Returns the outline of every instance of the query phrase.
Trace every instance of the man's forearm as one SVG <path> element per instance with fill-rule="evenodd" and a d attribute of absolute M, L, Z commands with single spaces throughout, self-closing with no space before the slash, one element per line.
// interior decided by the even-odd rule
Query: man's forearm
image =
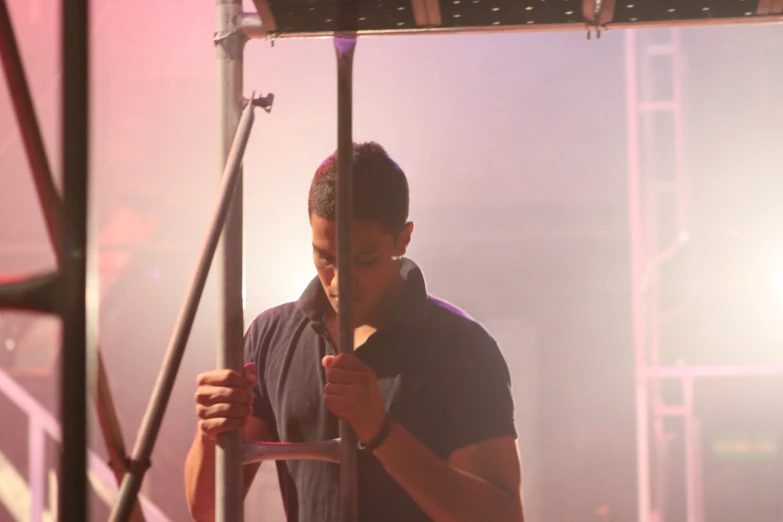
<path fill-rule="evenodd" d="M 485 480 L 460 471 L 441 459 L 403 428 L 395 424 L 387 439 L 374 453 L 388 472 L 426 513 L 437 522 L 522 522 L 519 493 L 507 492 Z"/>
<path fill-rule="evenodd" d="M 214 499 L 215 483 L 215 443 L 205 439 L 197 433 L 186 460 L 185 467 L 185 488 L 188 507 L 190 513 L 197 522 L 211 522 L 214 518 L 215 503 Z"/>

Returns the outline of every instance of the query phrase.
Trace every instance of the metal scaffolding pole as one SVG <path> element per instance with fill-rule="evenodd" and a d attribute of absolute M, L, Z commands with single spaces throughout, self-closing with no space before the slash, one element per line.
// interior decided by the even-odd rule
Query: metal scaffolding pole
<path fill-rule="evenodd" d="M 663 310 L 660 295 L 663 265 L 678 255 L 689 239 L 687 194 L 688 184 L 685 162 L 683 108 L 684 59 L 678 29 L 671 28 L 658 32 L 667 38 L 653 38 L 657 34 L 626 32 L 626 80 L 627 94 L 629 191 L 634 341 L 636 356 L 638 519 L 643 521 L 667 522 L 665 473 L 672 462 L 667 460 L 663 419 L 667 417 L 682 417 L 684 458 L 680 462 L 685 483 L 686 522 L 702 522 L 704 515 L 701 460 L 701 427 L 694 406 L 694 388 L 698 379 L 738 376 L 783 375 L 783 365 L 662 366 L 661 341 L 666 316 L 671 316 L 672 312 Z M 665 194 L 673 201 L 675 218 L 668 242 L 661 241 L 662 213 L 659 208 Z M 664 378 L 678 380 L 682 388 L 682 404 L 664 404 L 660 383 Z M 655 435 L 655 468 L 651 469 L 650 417 Z M 672 153 L 668 163 L 664 152 L 668 147 Z M 652 475 L 657 475 L 653 488 Z"/>
<path fill-rule="evenodd" d="M 667 438 L 662 411 L 664 403 L 660 379 L 650 377 L 647 369 L 661 365 L 661 342 L 663 329 L 661 292 L 662 266 L 678 254 L 687 241 L 688 233 L 686 198 L 686 177 L 683 147 L 682 96 L 682 60 L 678 29 L 666 29 L 647 33 L 639 39 L 637 74 L 640 80 L 640 99 L 636 110 L 642 125 L 642 151 L 643 165 L 640 169 L 643 205 L 645 209 L 643 229 L 645 246 L 649 255 L 644 261 L 645 300 L 648 329 L 646 376 L 650 393 L 649 407 L 652 412 L 652 425 L 651 510 L 658 522 L 665 522 L 667 507 Z M 662 217 L 671 210 L 675 216 L 674 224 L 665 229 Z M 662 204 L 673 201 L 673 209 L 662 210 Z M 690 514 L 695 503 L 692 498 L 686 498 Z M 686 470 L 692 471 L 690 464 L 686 461 Z M 687 472 L 688 478 L 696 475 Z"/>
<path fill-rule="evenodd" d="M 64 234 L 62 248 L 64 290 L 62 312 L 62 356 L 61 399 L 62 447 L 60 473 L 63 478 L 59 492 L 58 513 L 62 522 L 84 522 L 89 520 L 87 498 L 87 325 L 88 321 L 87 296 L 88 223 L 89 157 L 89 55 L 88 38 L 90 0 L 70 0 L 62 4 L 62 60 L 63 74 L 62 97 L 63 219 Z"/>
<path fill-rule="evenodd" d="M 651 506 L 649 473 L 650 469 L 648 389 L 646 375 L 647 359 L 646 321 L 644 288 L 645 252 L 643 221 L 641 205 L 641 194 L 639 164 L 638 115 L 637 117 L 638 99 L 636 72 L 636 46 L 634 30 L 625 32 L 627 138 L 629 223 L 630 245 L 633 343 L 635 355 L 635 388 L 636 434 L 637 514 L 638 522 L 650 522 L 650 510 Z"/>
<path fill-rule="evenodd" d="M 339 307 L 339 353 L 354 353 L 353 297 L 353 246 L 352 235 L 353 209 L 353 163 L 352 110 L 353 60 L 356 43 L 356 35 L 341 35 L 334 38 L 338 69 L 338 124 L 336 224 L 337 232 L 337 255 Z M 339 425 L 341 443 L 340 450 L 340 495 L 339 500 L 340 522 L 356 522 L 358 517 L 357 500 L 356 437 L 348 422 L 341 419 Z"/>
<path fill-rule="evenodd" d="M 219 288 L 218 295 L 218 308 L 219 312 L 218 331 L 217 367 L 231 369 L 241 373 L 243 367 L 244 301 L 243 224 L 243 183 L 241 165 L 239 165 L 236 186 L 219 246 L 215 266 Z M 243 34 L 234 27 L 234 20 L 242 11 L 242 0 L 217 0 L 216 50 L 218 85 L 218 137 L 221 168 L 228 156 L 242 111 L 243 67 L 243 53 L 246 40 Z M 243 476 L 242 431 L 236 430 L 218 435 L 215 458 L 216 474 L 215 508 L 216 522 L 241 522 L 243 518 L 243 501 L 244 497 Z"/>
<path fill-rule="evenodd" d="M 23 309 L 54 313 L 60 313 L 59 293 L 62 283 L 63 252 L 62 244 L 64 207 L 53 178 L 17 44 L 8 9 L 4 0 L 0 0 L 0 52 L 19 126 L 51 246 L 57 259 L 58 271 L 41 276 L 35 276 L 4 283 L 0 289 L 0 306 L 9 305 L 16 309 Z M 125 469 L 126 454 L 97 343 L 98 292 L 97 267 L 93 270 L 89 263 L 97 263 L 97 248 L 91 248 L 92 240 L 88 237 L 88 252 L 93 259 L 86 259 L 88 279 L 86 292 L 94 297 L 89 302 L 85 319 L 87 329 L 88 347 L 96 350 L 88 356 L 93 370 L 88 372 L 90 388 L 96 395 L 95 400 L 101 427 L 118 484 Z M 145 520 L 138 505 L 132 519 L 138 521 Z M 40 510 L 39 499 L 33 498 L 34 508 Z M 32 474 L 43 470 L 31 470 Z"/>

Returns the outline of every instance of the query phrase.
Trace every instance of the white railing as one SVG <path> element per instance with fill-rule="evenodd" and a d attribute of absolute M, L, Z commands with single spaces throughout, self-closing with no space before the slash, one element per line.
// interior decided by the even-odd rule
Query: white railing
<path fill-rule="evenodd" d="M 29 485 L 30 491 L 30 522 L 43 522 L 48 500 L 46 490 L 45 447 L 47 435 L 57 442 L 61 442 L 61 431 L 59 423 L 50 412 L 46 409 L 9 375 L 0 368 L 0 393 L 6 396 L 29 416 L 28 451 Z M 113 473 L 101 457 L 88 449 L 88 469 L 91 476 L 100 482 L 101 489 L 107 490 L 116 494 L 118 490 Z M 153 503 L 142 494 L 139 499 L 147 522 L 170 522 L 169 518 Z"/>

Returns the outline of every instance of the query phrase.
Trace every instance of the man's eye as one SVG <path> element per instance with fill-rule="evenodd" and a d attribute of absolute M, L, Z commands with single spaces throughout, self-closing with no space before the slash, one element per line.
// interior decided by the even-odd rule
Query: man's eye
<path fill-rule="evenodd" d="M 365 266 L 369 266 L 373 265 L 377 261 L 378 257 L 373 257 L 371 258 L 359 258 L 357 261 L 358 264 Z"/>

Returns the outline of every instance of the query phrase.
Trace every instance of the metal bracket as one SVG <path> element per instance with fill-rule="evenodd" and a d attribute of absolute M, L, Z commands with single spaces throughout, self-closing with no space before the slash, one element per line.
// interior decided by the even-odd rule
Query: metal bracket
<path fill-rule="evenodd" d="M 151 468 L 152 464 L 151 460 L 141 461 L 132 460 L 130 457 L 126 457 L 119 466 L 127 473 L 145 472 Z M 117 461 L 110 459 L 105 462 L 110 469 L 115 469 L 117 466 Z"/>
<path fill-rule="evenodd" d="M 595 29 L 596 39 L 601 39 L 602 30 L 608 31 L 608 27 L 604 25 L 605 26 L 598 25 L 591 21 L 586 21 L 586 39 L 591 41 L 592 37 L 592 33 Z"/>
<path fill-rule="evenodd" d="M 233 28 L 232 30 L 216 32 L 213 37 L 213 43 L 217 44 L 221 43 L 229 38 L 233 35 L 240 32 Z"/>
<path fill-rule="evenodd" d="M 262 108 L 265 112 L 270 113 L 272 109 L 274 100 L 274 93 L 270 93 L 264 96 L 253 97 L 253 107 Z M 249 99 L 245 98 L 243 100 L 243 104 L 248 103 Z"/>
<path fill-rule="evenodd" d="M 596 34 L 596 39 L 600 39 L 602 32 L 608 30 L 608 26 L 613 19 L 615 4 L 615 0 L 583 0 L 582 13 L 586 26 L 586 39 L 591 41 L 593 29 Z"/>
<path fill-rule="evenodd" d="M 220 46 L 225 54 L 232 59 L 236 59 L 236 55 L 241 52 L 241 50 L 247 41 L 247 38 L 243 32 L 234 25 L 232 24 L 231 29 L 215 32 L 213 36 L 213 42 L 216 46 Z"/>

